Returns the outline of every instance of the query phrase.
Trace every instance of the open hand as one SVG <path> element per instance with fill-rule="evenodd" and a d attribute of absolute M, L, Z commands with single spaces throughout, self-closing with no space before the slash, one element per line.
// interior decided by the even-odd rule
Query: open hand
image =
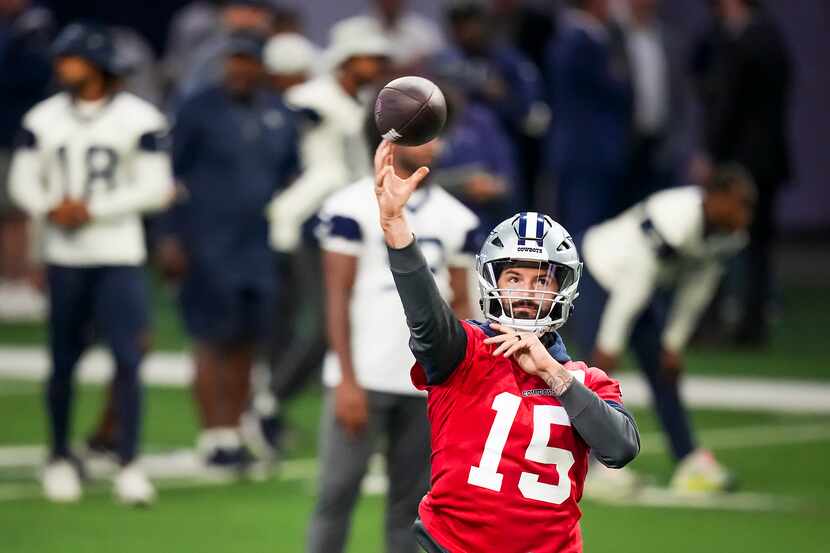
<path fill-rule="evenodd" d="M 375 153 L 374 163 L 375 175 L 375 192 L 380 210 L 381 224 L 401 217 L 405 206 L 414 191 L 429 172 L 428 167 L 421 167 L 405 180 L 395 173 L 393 156 L 395 147 L 391 142 L 383 140 Z"/>

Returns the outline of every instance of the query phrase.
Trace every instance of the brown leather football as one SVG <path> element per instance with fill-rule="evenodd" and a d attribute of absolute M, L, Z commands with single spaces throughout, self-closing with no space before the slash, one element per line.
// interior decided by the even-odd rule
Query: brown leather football
<path fill-rule="evenodd" d="M 447 108 L 443 93 L 434 83 L 427 79 L 415 76 L 404 76 L 389 82 L 380 92 L 376 100 L 374 113 L 376 126 L 384 139 L 405 146 L 415 146 L 427 143 L 440 133 L 446 121 Z"/>

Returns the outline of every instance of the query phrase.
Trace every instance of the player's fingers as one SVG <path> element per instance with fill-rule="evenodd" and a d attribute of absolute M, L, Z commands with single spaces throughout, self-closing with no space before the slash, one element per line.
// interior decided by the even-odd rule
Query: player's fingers
<path fill-rule="evenodd" d="M 389 168 L 385 166 L 378 170 L 375 174 L 375 181 L 376 193 L 380 193 L 382 191 L 386 174 Z"/>
<path fill-rule="evenodd" d="M 430 171 L 428 167 L 423 166 L 418 169 L 409 177 L 408 181 L 412 186 L 414 188 L 428 175 Z"/>
<path fill-rule="evenodd" d="M 503 325 L 499 323 L 490 323 L 490 327 L 496 330 L 506 334 L 517 334 L 516 330 L 512 328 Z"/>
<path fill-rule="evenodd" d="M 503 353 L 506 349 L 510 347 L 511 343 L 501 343 L 492 353 L 493 356 L 497 356 Z"/>
<path fill-rule="evenodd" d="M 384 163 L 389 166 L 394 166 L 394 146 L 391 142 L 387 142 L 387 147 L 384 158 Z"/>
<path fill-rule="evenodd" d="M 484 343 L 488 344 L 501 343 L 508 340 L 513 341 L 515 334 L 505 333 L 501 334 L 484 339 Z"/>
<path fill-rule="evenodd" d="M 376 193 L 382 192 L 385 180 L 385 175 L 387 171 L 385 167 L 375 174 L 375 185 Z"/>
<path fill-rule="evenodd" d="M 499 336 L 500 340 L 500 344 L 493 353 L 493 355 L 498 355 L 517 343 L 521 338 L 517 335 L 513 334 L 513 335 L 504 334 Z"/>
<path fill-rule="evenodd" d="M 510 357 L 514 353 L 520 350 L 525 349 L 529 347 L 529 345 L 524 334 L 516 334 L 513 341 L 507 343 L 506 349 L 503 355 L 506 357 Z"/>
<path fill-rule="evenodd" d="M 376 150 L 374 158 L 374 167 L 376 173 L 380 171 L 384 164 L 384 161 L 389 151 L 389 142 L 383 139 Z"/>
<path fill-rule="evenodd" d="M 527 345 L 524 341 L 520 340 L 509 345 L 508 349 L 503 353 L 503 357 L 508 358 L 514 354 L 522 350 L 527 349 Z"/>

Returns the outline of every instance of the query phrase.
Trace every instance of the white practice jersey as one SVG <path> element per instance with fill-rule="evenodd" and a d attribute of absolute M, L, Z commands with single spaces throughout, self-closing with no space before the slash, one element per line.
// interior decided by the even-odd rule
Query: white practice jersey
<path fill-rule="evenodd" d="M 269 207 L 269 215 L 271 222 L 271 242 L 275 249 L 282 251 L 293 251 L 299 242 L 301 225 L 319 209 L 324 199 L 334 191 L 372 173 L 371 158 L 363 131 L 368 107 L 347 93 L 332 75 L 325 75 L 288 90 L 286 102 L 294 109 L 311 111 L 319 120 L 302 134 L 300 152 L 302 173 L 289 187 L 277 195 Z"/>
<path fill-rule="evenodd" d="M 585 265 L 596 280 L 609 294 L 597 337 L 597 346 L 609 353 L 615 354 L 623 351 L 634 322 L 659 286 L 674 289 L 674 300 L 662 339 L 664 347 L 677 353 L 685 347 L 700 314 L 710 299 L 719 281 L 724 260 L 738 252 L 747 242 L 746 233 L 724 234 L 706 234 L 704 229 L 703 192 L 699 187 L 689 186 L 658 192 L 614 218 L 591 228 L 586 232 L 582 248 Z"/>
<path fill-rule="evenodd" d="M 38 104 L 23 119 L 23 137 L 14 157 L 10 173 L 10 194 L 17 204 L 36 219 L 42 219 L 66 198 L 85 201 L 93 221 L 78 229 L 68 231 L 44 219 L 42 254 L 47 263 L 69 266 L 126 265 L 141 265 L 146 259 L 144 235 L 141 218 L 142 213 L 164 207 L 172 197 L 173 185 L 171 162 L 165 147 L 167 126 L 164 116 L 151 104 L 129 93 L 121 92 L 106 100 L 94 103 L 74 102 L 67 93 L 58 94 Z"/>
<path fill-rule="evenodd" d="M 323 250 L 355 256 L 358 260 L 350 310 L 350 328 L 352 359 L 358 382 L 366 389 L 391 393 L 418 394 L 409 377 L 409 371 L 415 360 L 408 347 L 409 333 L 403 308 L 390 270 L 386 245 L 379 223 L 379 213 L 374 192 L 373 178 L 366 178 L 342 190 L 327 200 L 319 214 L 321 221 L 318 232 Z M 407 218 L 434 275 L 439 290 L 446 301 L 451 301 L 448 267 L 470 268 L 472 261 L 471 242 L 479 221 L 471 211 L 439 186 L 430 185 L 423 189 L 416 190 L 407 206 Z M 337 386 L 341 378 L 339 362 L 334 352 L 329 352 L 325 360 L 323 378 L 326 386 Z"/>

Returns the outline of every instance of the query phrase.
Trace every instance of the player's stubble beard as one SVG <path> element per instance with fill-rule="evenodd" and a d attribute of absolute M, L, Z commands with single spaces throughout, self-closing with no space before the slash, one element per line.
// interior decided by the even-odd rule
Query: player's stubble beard
<path fill-rule="evenodd" d="M 548 301 L 542 302 L 526 299 L 519 299 L 515 300 L 508 300 L 509 306 L 502 306 L 506 314 L 512 314 L 513 319 L 532 320 L 545 318 L 553 306 L 548 305 L 546 309 L 546 305 Z"/>

